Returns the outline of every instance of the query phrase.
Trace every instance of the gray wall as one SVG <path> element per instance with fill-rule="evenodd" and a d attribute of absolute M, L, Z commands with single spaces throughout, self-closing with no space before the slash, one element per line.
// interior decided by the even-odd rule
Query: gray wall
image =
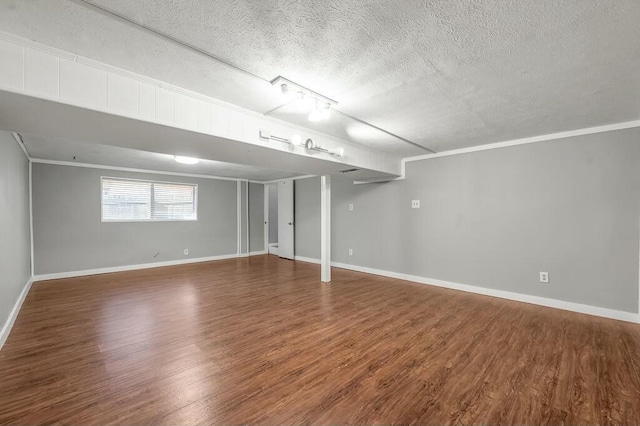
<path fill-rule="evenodd" d="M 278 243 L 278 197 L 277 184 L 273 183 L 272 184 L 268 184 L 269 192 L 269 243 Z"/>
<path fill-rule="evenodd" d="M 640 187 L 640 129 L 636 128 L 407 163 L 407 179 L 383 184 L 353 185 L 350 181 L 334 178 L 332 184 L 332 257 L 334 261 L 431 278 L 631 312 L 638 312 Z M 319 243 L 314 239 L 296 238 L 296 253 L 305 256 L 319 258 Z M 298 215 L 296 232 L 301 235 L 316 235 L 319 231 L 319 217 L 311 217 L 306 221 Z M 296 205 L 319 211 L 319 197 L 315 192 L 296 191 Z M 549 271 L 551 283 L 541 285 L 538 276 L 539 271 Z M 411 199 L 421 199 L 421 209 L 410 209 Z M 315 178 L 306 180 L 310 189 L 317 185 Z M 349 212 L 348 203 L 354 203 L 354 210 Z M 348 256 L 348 248 L 353 248 L 354 256 Z"/>
<path fill-rule="evenodd" d="M 247 224 L 248 204 L 247 200 L 248 182 L 240 182 L 241 192 L 241 230 L 240 249 L 240 253 L 244 254 L 248 253 L 248 239 L 247 230 L 248 232 Z"/>
<path fill-rule="evenodd" d="M 30 250 L 31 243 L 29 213 L 29 167 L 27 158 L 11 134 L 7 132 L 0 132 L 0 300 L 0 330 L 4 326 L 25 285 L 31 277 Z"/>
<path fill-rule="evenodd" d="M 256 183 L 249 183 L 249 214 L 250 250 L 251 252 L 264 251 L 264 185 Z"/>
<path fill-rule="evenodd" d="M 294 180 L 294 196 L 295 234 L 294 248 L 296 256 L 308 257 L 316 259 L 320 258 L 320 177 Z M 332 218 L 336 215 L 332 214 Z"/>
<path fill-rule="evenodd" d="M 82 270 L 222 255 L 235 254 L 237 250 L 237 183 L 233 181 L 135 173 L 87 168 L 40 164 L 33 164 L 33 202 L 35 273 L 41 274 Z M 198 183 L 198 222 L 101 223 L 100 190 L 100 176 L 107 176 L 177 182 Z M 183 248 L 189 248 L 189 255 L 183 255 Z"/>

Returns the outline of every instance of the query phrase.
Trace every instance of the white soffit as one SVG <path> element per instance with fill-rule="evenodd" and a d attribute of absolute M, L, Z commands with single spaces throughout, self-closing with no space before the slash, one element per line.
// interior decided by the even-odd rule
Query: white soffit
<path fill-rule="evenodd" d="M 252 166 L 203 159 L 198 164 L 192 165 L 177 164 L 173 155 L 162 153 L 138 150 L 115 146 L 73 141 L 67 139 L 23 133 L 22 138 L 31 158 L 46 160 L 138 169 L 155 170 L 162 172 L 193 174 L 263 181 L 295 177 L 301 174 L 296 173 Z"/>

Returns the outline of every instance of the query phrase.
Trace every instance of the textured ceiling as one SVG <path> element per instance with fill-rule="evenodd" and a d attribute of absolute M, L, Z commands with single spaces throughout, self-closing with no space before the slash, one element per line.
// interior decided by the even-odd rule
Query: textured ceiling
<path fill-rule="evenodd" d="M 106 145 L 83 142 L 77 142 L 61 138 L 22 133 L 22 137 L 31 158 L 102 165 L 173 172 L 208 175 L 266 181 L 297 176 L 301 174 L 270 169 L 209 160 L 201 160 L 197 165 L 186 165 L 175 162 L 173 155 L 138 150 Z"/>
<path fill-rule="evenodd" d="M 307 0 L 227 1 L 90 0 L 94 4 L 187 43 L 267 80 L 282 75 L 338 101 L 340 110 L 437 151 L 631 120 L 640 118 L 640 1 L 635 0 L 405 1 L 380 0 L 358 1 Z M 263 113 L 279 105 L 280 99 L 267 82 L 257 79 L 87 6 L 81 0 L 4 0 L 0 5 L 0 29 L 184 87 Z M 415 147 L 344 118 L 314 127 L 326 132 L 407 155 L 424 154 Z M 300 117 L 280 111 L 277 116 L 300 122 Z"/>

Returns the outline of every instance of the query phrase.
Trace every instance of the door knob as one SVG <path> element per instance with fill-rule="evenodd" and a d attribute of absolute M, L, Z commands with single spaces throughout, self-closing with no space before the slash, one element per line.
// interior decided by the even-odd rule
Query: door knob
<path fill-rule="evenodd" d="M 293 225 L 293 222 L 288 222 L 288 225 Z"/>

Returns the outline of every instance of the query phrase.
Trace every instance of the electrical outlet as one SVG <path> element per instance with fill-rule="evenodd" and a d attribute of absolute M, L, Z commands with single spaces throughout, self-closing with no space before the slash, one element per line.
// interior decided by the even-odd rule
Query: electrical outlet
<path fill-rule="evenodd" d="M 420 200 L 412 200 L 412 205 L 410 206 L 415 209 L 420 208 Z"/>
<path fill-rule="evenodd" d="M 352 211 L 354 210 L 354 206 L 353 204 L 349 204 L 349 210 Z"/>
<path fill-rule="evenodd" d="M 189 254 L 189 250 L 185 248 L 184 251 L 184 255 L 188 255 Z"/>
<path fill-rule="evenodd" d="M 549 283 L 549 273 L 547 272 L 540 272 L 539 275 L 539 279 L 541 283 Z"/>
<path fill-rule="evenodd" d="M 353 249 L 350 248 L 348 251 L 349 256 L 352 256 L 353 254 Z"/>

